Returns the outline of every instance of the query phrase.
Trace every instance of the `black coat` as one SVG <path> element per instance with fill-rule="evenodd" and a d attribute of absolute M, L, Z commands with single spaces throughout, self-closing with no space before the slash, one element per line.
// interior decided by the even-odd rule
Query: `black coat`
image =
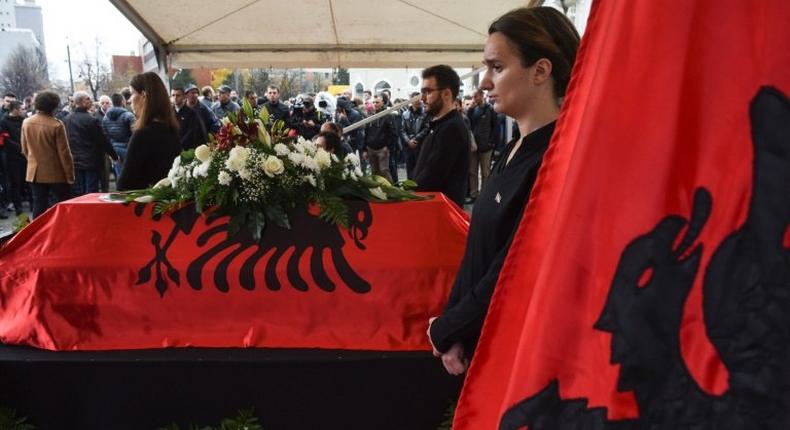
<path fill-rule="evenodd" d="M 176 109 L 176 116 L 179 122 L 179 137 L 182 150 L 193 149 L 207 142 L 207 132 L 204 124 L 200 117 L 199 111 L 184 104 L 180 109 Z"/>
<path fill-rule="evenodd" d="M 17 154 L 21 155 L 21 130 L 22 124 L 25 118 L 23 117 L 14 117 L 7 115 L 0 119 L 0 133 L 6 132 L 10 135 L 4 139 L 4 148 L 8 154 Z"/>
<path fill-rule="evenodd" d="M 492 106 L 486 103 L 481 106 L 475 106 L 469 110 L 468 116 L 472 132 L 479 152 L 488 152 L 496 146 L 498 138 L 497 115 Z"/>
<path fill-rule="evenodd" d="M 147 188 L 155 184 L 161 179 L 167 176 L 175 158 L 182 152 L 178 132 L 159 122 L 153 122 L 147 126 L 135 131 L 129 142 L 127 155 L 121 175 L 118 181 L 118 190 L 127 190 Z"/>
<path fill-rule="evenodd" d="M 392 141 L 397 141 L 398 138 L 397 131 L 394 124 L 394 116 L 389 114 L 368 124 L 365 133 L 365 145 L 370 148 L 377 150 L 392 146 Z"/>
<path fill-rule="evenodd" d="M 467 185 L 471 144 L 469 132 L 460 112 L 453 110 L 437 120 L 431 121 L 428 134 L 424 139 L 414 173 L 414 180 L 418 183 L 418 191 L 429 191 L 442 192 L 451 200 L 462 207 Z"/>
<path fill-rule="evenodd" d="M 555 123 L 551 123 L 527 135 L 509 163 L 505 162 L 515 145 L 515 140 L 508 144 L 500 161 L 494 166 L 477 199 L 471 220 L 464 256 L 455 279 L 448 302 L 441 316 L 434 321 L 430 330 L 431 341 L 438 351 L 446 352 L 454 343 L 462 342 L 466 355 L 471 355 L 476 345 L 499 274 L 520 221 L 554 130 Z"/>
<path fill-rule="evenodd" d="M 85 109 L 78 109 L 66 117 L 64 124 L 66 128 L 69 145 L 71 151 L 75 169 L 82 170 L 100 170 L 104 168 L 104 154 L 109 154 L 112 158 L 117 159 L 117 155 L 112 147 L 111 143 L 104 133 L 101 124 L 95 117 L 90 115 Z"/>
<path fill-rule="evenodd" d="M 284 104 L 278 101 L 277 103 L 268 102 L 264 104 L 269 114 L 273 121 L 280 120 L 288 121 L 290 115 L 290 111 L 288 107 Z"/>

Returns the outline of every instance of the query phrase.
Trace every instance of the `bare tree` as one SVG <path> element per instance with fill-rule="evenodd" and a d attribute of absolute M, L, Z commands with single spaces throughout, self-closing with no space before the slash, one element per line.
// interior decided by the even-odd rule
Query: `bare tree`
<path fill-rule="evenodd" d="M 4 92 L 10 92 L 15 94 L 20 98 L 30 96 L 49 85 L 46 60 L 41 52 L 37 49 L 27 49 L 22 46 L 18 46 L 12 53 L 3 67 L 0 79 L 0 85 Z"/>
<path fill-rule="evenodd" d="M 94 59 L 89 58 L 86 53 L 85 59 L 78 64 L 79 77 L 85 84 L 87 88 L 91 93 L 94 100 L 97 100 L 100 91 L 106 91 L 108 85 L 110 80 L 110 71 L 107 65 L 99 62 L 98 57 Z"/>

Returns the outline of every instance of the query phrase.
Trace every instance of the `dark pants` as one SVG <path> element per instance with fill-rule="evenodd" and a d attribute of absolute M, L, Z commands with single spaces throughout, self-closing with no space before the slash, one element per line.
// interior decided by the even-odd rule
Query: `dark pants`
<path fill-rule="evenodd" d="M 398 161 L 400 157 L 400 150 L 394 148 L 390 148 L 389 168 L 393 183 L 397 183 L 399 181 L 398 174 Z"/>
<path fill-rule="evenodd" d="M 80 196 L 86 194 L 99 192 L 99 188 L 101 171 L 93 170 L 75 169 L 75 181 L 73 187 L 73 194 L 76 196 Z"/>
<path fill-rule="evenodd" d="M 404 150 L 405 152 L 407 174 L 407 178 L 413 179 L 414 175 L 414 170 L 416 166 L 419 154 L 419 147 L 415 149 L 408 148 Z"/>
<path fill-rule="evenodd" d="M 22 197 L 26 192 L 27 183 L 25 182 L 26 162 L 25 158 L 19 153 L 9 153 L 7 155 L 6 171 L 7 175 L 8 188 L 10 199 L 13 204 L 16 214 L 19 215 L 22 211 Z"/>
<path fill-rule="evenodd" d="M 36 218 L 47 210 L 51 206 L 50 201 L 50 192 L 52 193 L 53 197 L 52 203 L 54 204 L 69 199 L 71 195 L 71 187 L 65 183 L 55 183 L 51 184 L 43 183 L 31 183 L 33 194 L 33 218 Z"/>

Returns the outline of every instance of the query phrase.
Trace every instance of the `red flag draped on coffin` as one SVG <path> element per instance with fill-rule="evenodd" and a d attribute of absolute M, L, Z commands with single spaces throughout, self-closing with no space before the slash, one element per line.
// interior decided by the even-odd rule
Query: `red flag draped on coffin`
<path fill-rule="evenodd" d="M 455 417 L 455 430 L 501 429 L 706 428 L 789 428 L 790 370 L 790 250 L 790 101 L 790 2 L 699 1 L 688 2 L 602 1 L 595 3 L 557 129 L 500 279 Z"/>
<path fill-rule="evenodd" d="M 373 350 L 429 350 L 424 328 L 427 318 L 441 310 L 462 255 L 468 224 L 466 214 L 441 195 L 428 201 L 381 204 L 349 201 L 350 228 L 339 228 L 307 212 L 293 214 L 291 231 L 269 224 L 259 242 L 244 233 L 228 237 L 228 218 L 198 215 L 188 206 L 156 221 L 151 219 L 151 205 L 128 206 L 98 201 L 98 195 L 89 195 L 57 205 L 22 231 L 0 253 L 0 339 L 3 343 L 24 344 L 55 350 L 86 349 L 90 350 L 155 348 L 177 346 L 319 348 Z"/>

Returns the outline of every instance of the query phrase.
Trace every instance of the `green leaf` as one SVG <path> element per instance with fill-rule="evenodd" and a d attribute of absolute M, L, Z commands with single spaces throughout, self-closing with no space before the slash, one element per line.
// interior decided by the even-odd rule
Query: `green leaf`
<path fill-rule="evenodd" d="M 264 124 L 268 124 L 270 118 L 269 113 L 266 107 L 262 106 L 260 110 L 259 109 L 258 117 L 263 123 Z"/>
<path fill-rule="evenodd" d="M 250 121 L 254 119 L 254 115 L 252 106 L 248 99 L 244 96 L 242 104 L 242 108 L 244 112 L 246 120 Z"/>

